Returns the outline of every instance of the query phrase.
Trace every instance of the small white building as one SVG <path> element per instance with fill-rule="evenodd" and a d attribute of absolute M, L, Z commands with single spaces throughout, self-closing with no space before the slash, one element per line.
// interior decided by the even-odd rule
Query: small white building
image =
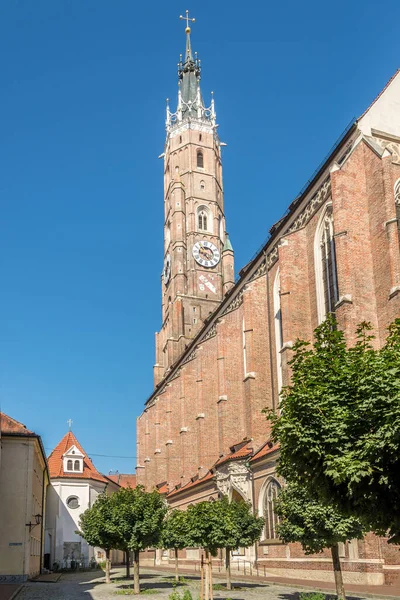
<path fill-rule="evenodd" d="M 87 508 L 91 507 L 99 494 L 105 491 L 112 493 L 120 487 L 116 482 L 101 474 L 95 467 L 72 432 L 70 430 L 62 439 L 50 455 L 48 459 L 50 475 L 50 484 L 47 496 L 47 510 L 45 534 L 44 561 L 44 566 L 51 569 L 56 562 L 59 568 L 70 568 L 72 560 L 82 566 L 88 566 L 93 560 L 100 561 L 104 559 L 105 555 L 103 549 L 90 547 L 85 540 L 76 532 L 79 528 L 79 517 Z"/>

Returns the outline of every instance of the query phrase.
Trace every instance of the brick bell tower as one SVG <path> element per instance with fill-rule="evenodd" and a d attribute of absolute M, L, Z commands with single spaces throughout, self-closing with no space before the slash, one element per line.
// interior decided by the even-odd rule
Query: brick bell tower
<path fill-rule="evenodd" d="M 156 364 L 154 368 L 155 385 L 159 382 L 222 299 L 234 283 L 234 253 L 225 227 L 224 200 L 222 174 L 221 145 L 217 131 L 216 116 L 213 95 L 209 108 L 205 106 L 200 86 L 201 65 L 196 53 L 192 54 L 189 22 L 193 22 L 186 11 L 186 30 L 186 46 L 184 60 L 181 54 L 178 66 L 178 100 L 176 112 L 171 112 L 167 100 L 166 119 L 166 141 L 163 155 L 164 161 L 164 266 L 162 276 L 162 328 L 156 335 Z"/>

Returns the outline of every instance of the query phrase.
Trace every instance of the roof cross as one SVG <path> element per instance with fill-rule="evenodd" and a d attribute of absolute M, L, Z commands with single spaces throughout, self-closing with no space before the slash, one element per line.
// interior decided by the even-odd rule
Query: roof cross
<path fill-rule="evenodd" d="M 70 431 L 72 426 L 73 420 L 71 418 L 67 420 L 67 423 L 69 427 L 69 429 Z"/>
<path fill-rule="evenodd" d="M 190 18 L 189 16 L 189 12 L 190 11 L 186 10 L 186 16 L 180 15 L 179 19 L 180 18 L 182 20 L 186 20 L 186 30 L 189 30 L 190 33 L 189 21 L 190 22 L 195 22 L 195 18 Z"/>

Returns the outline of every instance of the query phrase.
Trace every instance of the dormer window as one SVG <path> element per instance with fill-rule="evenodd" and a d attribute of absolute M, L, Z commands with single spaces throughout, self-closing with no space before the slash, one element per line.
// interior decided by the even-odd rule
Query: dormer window
<path fill-rule="evenodd" d="M 84 456 L 80 450 L 76 446 L 72 446 L 63 456 L 63 464 L 64 472 L 73 474 L 76 473 L 83 473 L 83 464 Z"/>

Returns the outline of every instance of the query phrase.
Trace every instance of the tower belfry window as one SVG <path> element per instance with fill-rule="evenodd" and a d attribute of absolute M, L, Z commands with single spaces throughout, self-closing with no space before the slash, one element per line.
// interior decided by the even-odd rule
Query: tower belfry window
<path fill-rule="evenodd" d="M 197 167 L 200 168 L 204 168 L 204 158 L 203 153 L 202 151 L 198 151 L 197 154 Z"/>
<path fill-rule="evenodd" d="M 204 211 L 200 211 L 198 215 L 198 229 L 200 230 L 207 231 L 207 213 Z"/>

